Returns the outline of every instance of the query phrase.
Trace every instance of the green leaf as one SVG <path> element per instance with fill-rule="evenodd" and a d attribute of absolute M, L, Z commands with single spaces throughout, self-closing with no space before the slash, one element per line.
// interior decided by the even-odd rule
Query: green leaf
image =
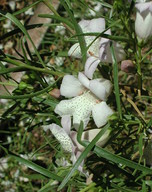
<path fill-rule="evenodd" d="M 78 35 L 83 33 L 81 28 L 78 24 L 75 18 L 74 17 L 74 16 L 70 2 L 68 0 L 68 3 L 61 0 L 60 1 L 60 2 L 64 7 L 65 9 L 68 13 L 71 19 L 75 29 L 76 33 L 78 36 L 78 40 L 80 45 L 82 56 L 82 63 L 85 64 L 87 57 L 87 52 L 85 40 L 83 36 L 80 36 Z"/>
<path fill-rule="evenodd" d="M 0 95 L 0 99 L 25 99 L 34 97 L 44 93 L 50 90 L 54 85 L 60 78 L 56 81 L 56 82 L 41 90 L 34 93 L 32 92 L 31 94 L 17 95 L 12 96 L 4 95 Z"/>
<path fill-rule="evenodd" d="M 148 174 L 152 174 L 152 169 L 149 168 L 134 162 L 135 161 L 132 161 L 122 157 L 115 154 L 113 154 L 105 149 L 95 146 L 94 151 L 97 155 L 111 161 L 115 163 L 124 165 L 131 168 L 135 169 L 139 171 L 142 171 Z"/>
<path fill-rule="evenodd" d="M 30 161 L 15 155 L 10 154 L 9 156 L 13 158 L 19 162 L 25 165 L 31 169 L 41 174 L 54 180 L 62 181 L 62 177 L 59 176 L 55 174 L 40 166 Z"/>
<path fill-rule="evenodd" d="M 73 24 L 67 19 L 63 18 L 64 17 L 54 15 L 46 14 L 40 14 L 37 16 L 44 18 L 51 18 L 66 24 L 67 25 L 72 29 L 74 28 Z"/>
<path fill-rule="evenodd" d="M 66 176 L 63 180 L 58 189 L 59 190 L 61 190 L 67 183 L 70 179 L 74 173 L 78 168 L 82 161 L 86 158 L 88 154 L 92 149 L 96 143 L 101 137 L 109 127 L 109 124 L 107 124 L 96 136 L 86 147 L 84 151 L 83 151 L 79 157 L 71 170 Z M 81 125 L 81 130 L 82 128 L 82 123 Z"/>
<path fill-rule="evenodd" d="M 115 94 L 117 106 L 118 111 L 120 119 L 122 119 L 122 112 L 121 108 L 120 95 L 119 87 L 118 74 L 118 64 L 116 60 L 114 49 L 113 43 L 110 47 L 112 57 L 113 67 L 113 71 L 114 85 Z"/>
<path fill-rule="evenodd" d="M 25 35 L 29 40 L 31 43 L 33 47 L 36 54 L 44 68 L 46 67 L 41 57 L 34 44 L 32 40 L 24 26 L 15 16 L 9 13 L 3 14 L 1 11 L 0 14 L 12 21 L 19 29 L 20 27 L 20 29 Z"/>

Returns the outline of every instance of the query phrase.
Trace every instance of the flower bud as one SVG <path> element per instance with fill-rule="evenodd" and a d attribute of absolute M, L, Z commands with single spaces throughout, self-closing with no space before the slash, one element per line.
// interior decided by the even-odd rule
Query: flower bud
<path fill-rule="evenodd" d="M 148 2 L 142 1 L 137 1 L 140 3 L 136 3 L 135 7 L 137 8 L 136 18 L 135 23 L 135 29 L 137 36 L 141 39 L 145 40 L 151 37 L 152 35 L 152 1 Z"/>
<path fill-rule="evenodd" d="M 50 95 L 55 98 L 59 98 L 60 96 L 60 90 L 55 88 L 55 90 L 54 88 L 51 92 L 50 90 Z"/>
<path fill-rule="evenodd" d="M 121 62 L 121 70 L 127 73 L 134 73 L 135 71 L 135 67 L 132 61 L 130 60 L 125 60 Z"/>

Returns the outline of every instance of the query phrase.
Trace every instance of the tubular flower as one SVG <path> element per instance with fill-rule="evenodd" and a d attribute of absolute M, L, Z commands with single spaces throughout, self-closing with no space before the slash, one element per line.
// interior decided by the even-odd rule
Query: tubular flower
<path fill-rule="evenodd" d="M 62 127 L 58 126 L 58 125 L 53 123 L 53 124 L 43 126 L 43 128 L 45 131 L 50 130 L 54 136 L 58 141 L 61 145 L 64 151 L 71 154 L 71 160 L 73 164 L 74 164 L 80 155 L 81 153 L 79 149 L 75 143 L 73 141 L 71 129 L 71 117 L 67 115 L 66 115 L 62 117 L 61 122 Z M 84 162 L 82 162 L 80 166 L 79 165 L 78 170 L 87 176 L 88 176 L 83 170 L 83 166 Z"/>
<path fill-rule="evenodd" d="M 106 104 L 107 97 L 111 94 L 112 85 L 110 81 L 103 78 L 91 80 L 88 79 L 83 73 L 79 72 L 78 79 L 71 75 L 66 75 L 63 79 L 60 90 L 61 94 L 62 95 L 68 98 L 75 97 L 73 98 L 68 100 L 64 100 L 59 103 L 56 107 L 55 109 L 55 113 L 59 114 L 61 116 L 65 115 L 69 115 L 73 116 L 73 123 L 76 129 L 77 129 L 81 121 L 83 121 L 85 128 L 89 121 L 91 113 L 92 113 L 93 118 L 97 127 L 100 127 L 106 124 L 109 116 L 113 114 L 113 113 L 112 109 Z"/>
<path fill-rule="evenodd" d="M 100 62 L 112 63 L 112 59 L 110 51 L 110 40 L 106 38 L 100 37 L 96 39 L 96 36 L 85 36 L 85 38 L 86 46 L 90 46 L 89 47 L 87 51 L 87 55 L 88 59 L 86 63 L 85 74 L 88 78 L 92 79 L 93 72 L 93 70 L 91 70 L 92 72 L 92 74 L 89 69 L 93 69 L 95 70 L 97 66 Z M 83 20 L 79 22 L 79 24 L 84 34 L 85 33 L 102 33 L 104 30 L 104 34 L 111 35 L 111 33 L 110 29 L 106 31 L 105 31 L 105 19 L 103 18 L 99 18 L 97 19 L 87 20 Z M 81 50 L 79 44 L 80 43 L 75 43 L 70 49 L 68 53 L 68 55 L 73 57 L 76 58 L 81 58 Z M 123 49 L 119 43 L 114 42 L 113 41 L 116 55 L 116 58 L 118 62 L 124 59 L 125 55 L 125 53 Z"/>
<path fill-rule="evenodd" d="M 103 18 L 97 18 L 99 19 L 86 20 L 82 20 L 79 22 L 79 26 L 81 27 L 83 33 L 100 33 L 104 31 L 105 29 L 105 19 Z M 86 47 L 87 46 L 89 46 L 92 42 L 92 44 L 89 48 L 87 52 L 87 56 L 90 57 L 88 56 L 95 55 L 93 56 L 98 57 L 99 53 L 99 49 L 100 43 L 101 38 L 99 38 L 95 40 L 96 36 L 85 36 Z M 81 58 L 81 50 L 79 44 L 80 43 L 75 43 L 70 49 L 68 53 L 70 57 L 71 56 L 75 58 Z"/>
<path fill-rule="evenodd" d="M 152 36 L 152 1 L 148 2 L 147 2 L 144 0 L 138 0 L 135 6 L 137 10 L 135 24 L 135 29 L 137 36 L 141 39 L 145 39 L 145 40 Z"/>
<path fill-rule="evenodd" d="M 56 139 L 57 139 L 64 151 L 71 154 L 71 160 L 74 165 L 75 163 L 81 154 L 81 153 L 84 149 L 84 147 L 78 143 L 77 138 L 77 132 L 75 131 L 71 131 L 71 120 L 70 116 L 66 115 L 62 117 L 61 122 L 62 127 L 61 127 L 56 124 L 44 125 L 43 127 L 44 131 L 50 130 Z M 100 129 L 91 129 L 93 130 L 84 131 L 82 134 L 82 140 L 86 140 L 91 142 L 98 133 L 99 133 Z M 97 142 L 96 145 L 97 145 L 101 147 L 106 143 L 109 138 L 110 132 L 112 131 L 108 130 L 107 130 Z M 83 173 L 86 177 L 88 177 L 88 173 L 86 173 L 83 169 L 84 161 L 83 161 L 78 168 L 79 171 Z M 65 160 L 62 162 L 66 165 L 69 163 Z"/>

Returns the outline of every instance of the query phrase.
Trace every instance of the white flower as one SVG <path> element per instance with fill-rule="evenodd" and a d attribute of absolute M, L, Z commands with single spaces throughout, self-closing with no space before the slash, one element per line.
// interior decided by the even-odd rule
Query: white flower
<path fill-rule="evenodd" d="M 87 20 L 83 20 L 79 22 L 79 24 L 81 28 L 83 33 L 92 33 L 96 32 L 100 33 L 105 30 L 105 20 L 103 18 L 99 18 L 97 19 Z M 89 48 L 87 51 L 87 55 L 88 57 L 92 55 L 93 53 L 93 55 L 98 57 L 99 52 L 100 38 L 98 38 Z M 75 58 L 81 58 L 81 50 L 79 44 L 80 43 L 75 43 L 70 49 L 68 53 L 70 57 L 71 56 Z M 85 36 L 86 47 L 87 46 L 89 46 L 96 37 L 97 36 Z"/>
<path fill-rule="evenodd" d="M 43 126 L 43 128 L 46 132 L 49 129 L 61 145 L 64 151 L 68 153 L 71 153 L 71 160 L 73 164 L 74 164 L 80 155 L 81 153 L 78 148 L 76 144 L 73 142 L 73 138 L 71 130 L 71 117 L 67 115 L 66 115 L 62 117 L 61 122 L 62 127 L 58 126 L 58 125 L 53 123 L 53 124 Z M 85 172 L 83 170 L 83 161 L 78 168 L 78 170 L 87 176 Z M 75 132 L 73 131 L 73 133 L 77 133 Z"/>
<path fill-rule="evenodd" d="M 92 130 L 83 131 L 81 139 L 83 142 L 83 140 L 87 140 L 87 141 L 91 142 L 95 137 L 101 130 L 102 129 L 90 129 Z M 97 142 L 96 145 L 100 147 L 103 147 L 108 140 L 110 136 L 110 132 L 112 132 L 108 129 L 101 137 Z M 77 140 L 77 133 L 73 131 L 71 134 L 72 134 L 72 137 L 75 143 L 81 152 L 82 151 L 84 150 L 84 146 L 80 145 Z"/>
<path fill-rule="evenodd" d="M 53 124 L 43 126 L 44 131 L 47 131 L 49 129 L 55 137 L 59 142 L 64 150 L 65 151 L 69 153 L 72 153 L 74 150 L 74 146 L 71 139 L 69 135 L 70 135 L 71 124 L 71 120 L 70 116 L 63 116 L 61 122 L 61 124 L 63 128 L 62 128 L 56 124 L 53 123 Z"/>
<path fill-rule="evenodd" d="M 106 38 L 100 37 L 95 40 L 96 36 L 85 36 L 85 38 L 86 46 L 90 46 L 87 51 L 87 55 L 88 59 L 86 63 L 87 63 L 86 68 L 90 68 L 90 66 L 93 66 L 94 70 L 95 70 L 100 61 L 102 61 L 101 62 L 112 63 L 112 58 L 110 50 L 110 40 Z M 79 22 L 79 24 L 84 34 L 85 33 L 95 33 L 93 32 L 99 33 L 103 32 L 105 29 L 105 19 L 103 18 L 99 18 L 97 19 L 87 20 L 83 20 Z M 68 53 L 68 55 L 73 57 L 76 58 L 81 58 L 81 50 L 79 44 L 80 43 L 75 43 L 70 49 Z M 114 47 L 116 55 L 116 58 L 118 62 L 124 59 L 125 55 L 125 53 L 123 49 L 119 43 L 114 42 Z M 85 69 L 85 74 L 87 77 L 92 79 L 92 76 L 94 71 L 91 71 L 90 70 L 88 74 L 88 70 Z M 110 29 L 104 32 L 106 33 L 103 34 L 111 35 L 111 33 Z M 91 43 L 91 47 L 90 45 Z M 90 58 L 91 56 L 91 60 Z"/>
<path fill-rule="evenodd" d="M 78 143 L 77 138 L 77 132 L 75 131 L 71 131 L 71 120 L 70 116 L 67 115 L 62 117 L 61 122 L 62 127 L 58 126 L 58 125 L 53 123 L 53 124 L 43 126 L 44 131 L 50 130 L 54 136 L 58 141 L 61 145 L 65 152 L 71 153 L 71 160 L 74 165 L 75 163 L 83 150 L 84 150 L 84 147 Z M 86 140 L 91 142 L 100 131 L 100 129 L 91 129 L 93 130 L 84 131 L 82 134 L 82 140 Z M 110 130 L 107 130 L 97 142 L 96 145 L 100 146 L 101 147 L 106 143 L 109 138 Z M 84 161 L 83 161 L 78 168 L 79 171 L 86 175 L 86 177 L 88 177 L 88 173 L 86 173 L 83 169 L 83 167 Z M 68 166 L 69 164 L 65 159 L 61 159 L 63 160 L 62 162 L 58 160 L 57 162 L 59 166 L 60 164 L 63 166 Z"/>
<path fill-rule="evenodd" d="M 75 97 L 69 100 L 63 100 L 57 105 L 55 109 L 55 113 L 59 114 L 61 116 L 65 115 L 69 115 L 73 116 L 73 123 L 76 129 L 77 128 L 78 128 L 81 121 L 83 121 L 84 125 L 85 128 L 90 118 L 91 112 L 93 117 L 93 118 L 97 127 L 100 127 L 106 124 L 109 116 L 113 114 L 113 113 L 112 109 L 106 104 L 107 97 L 111 94 L 112 85 L 110 81 L 103 78 L 98 79 L 90 80 L 82 73 L 80 72 L 78 76 L 78 79 L 71 75 L 66 75 L 63 79 L 60 90 L 61 95 L 62 95 L 68 98 Z"/>
<path fill-rule="evenodd" d="M 144 1 L 145 0 L 141 0 L 139 1 L 135 1 L 138 2 L 135 6 L 137 9 L 135 24 L 135 29 L 137 36 L 141 39 L 145 39 L 145 40 L 152 36 L 152 1 L 148 2 Z"/>

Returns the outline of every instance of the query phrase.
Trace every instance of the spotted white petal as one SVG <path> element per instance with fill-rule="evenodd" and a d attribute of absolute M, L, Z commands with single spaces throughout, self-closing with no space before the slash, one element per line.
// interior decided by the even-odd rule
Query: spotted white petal
<path fill-rule="evenodd" d="M 61 120 L 61 124 L 63 128 L 69 136 L 71 128 L 71 117 L 69 115 L 65 115 L 63 116 L 62 116 Z"/>
<path fill-rule="evenodd" d="M 79 95 L 82 91 L 83 93 L 84 88 L 83 86 L 78 79 L 71 75 L 65 75 L 62 81 L 61 88 L 60 86 L 60 91 L 61 95 L 66 97 L 68 98 L 73 97 Z"/>
<path fill-rule="evenodd" d="M 71 115 L 72 116 L 75 109 L 74 110 L 73 102 L 70 101 L 73 100 L 73 99 L 70 100 L 63 100 L 58 103 L 60 104 L 57 104 L 57 105 L 54 111 L 56 111 L 54 112 L 60 115 L 60 116 L 67 115 Z"/>
<path fill-rule="evenodd" d="M 92 79 L 94 71 L 95 71 L 97 67 L 100 62 L 101 61 L 97 58 L 92 56 L 93 57 L 89 57 L 86 62 L 85 65 L 85 71 L 84 72 L 87 77 L 91 79 Z"/>
<path fill-rule="evenodd" d="M 65 115 L 69 115 L 73 116 L 73 123 L 76 129 L 78 128 L 81 121 L 85 122 L 84 123 L 84 127 L 88 123 L 90 115 L 91 115 L 91 111 L 94 105 L 96 105 L 97 98 L 92 94 L 90 92 L 86 92 L 81 95 L 69 100 L 64 100 L 59 103 L 56 107 L 55 109 L 55 113 L 59 114 L 61 116 Z"/>
<path fill-rule="evenodd" d="M 58 141 L 61 145 L 63 149 L 67 152 L 72 153 L 73 144 L 71 139 L 68 135 L 64 129 L 59 126 L 55 124 L 51 124 L 50 126 L 50 130 L 54 136 Z"/>
<path fill-rule="evenodd" d="M 81 72 L 79 72 L 78 77 L 79 80 L 83 86 L 89 89 L 89 84 L 90 82 L 88 78 Z"/>
<path fill-rule="evenodd" d="M 106 104 L 107 103 L 103 101 L 103 102 L 100 103 L 94 106 L 92 110 L 92 115 L 96 125 L 98 126 L 96 127 L 100 127 L 106 124 L 108 120 L 108 117 L 113 114 L 113 110 Z"/>
<path fill-rule="evenodd" d="M 73 115 L 73 123 L 76 129 L 78 129 L 79 126 L 81 121 L 83 121 L 84 125 L 85 128 L 88 123 L 90 118 L 91 112 L 93 106 L 96 105 L 96 100 L 97 100 L 93 95 L 88 92 L 86 93 L 84 93 L 84 94 L 73 99 L 73 105 L 75 109 Z"/>

